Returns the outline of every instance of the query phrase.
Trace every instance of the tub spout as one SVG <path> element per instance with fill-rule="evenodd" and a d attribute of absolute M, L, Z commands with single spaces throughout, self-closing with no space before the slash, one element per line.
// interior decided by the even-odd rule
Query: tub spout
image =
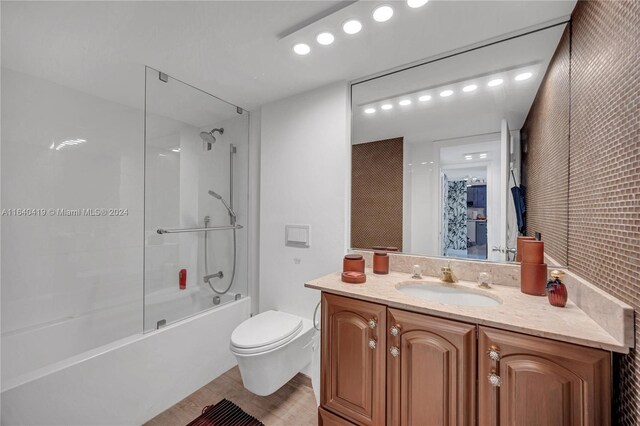
<path fill-rule="evenodd" d="M 211 278 L 220 278 L 220 280 L 224 276 L 222 271 L 219 271 L 218 273 L 207 275 L 203 277 L 203 281 L 206 283 L 208 283 Z"/>

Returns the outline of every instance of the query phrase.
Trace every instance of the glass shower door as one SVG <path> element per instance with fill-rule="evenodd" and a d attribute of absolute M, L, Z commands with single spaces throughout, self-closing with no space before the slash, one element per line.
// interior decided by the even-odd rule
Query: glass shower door
<path fill-rule="evenodd" d="M 145 226 L 144 331 L 150 331 L 198 313 L 247 296 L 247 233 L 246 228 L 248 189 L 248 113 L 240 108 L 151 68 L 146 69 L 145 127 Z"/>

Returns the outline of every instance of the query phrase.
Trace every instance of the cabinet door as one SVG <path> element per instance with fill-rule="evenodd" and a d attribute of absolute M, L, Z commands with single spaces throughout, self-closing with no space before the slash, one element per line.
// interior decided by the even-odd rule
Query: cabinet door
<path fill-rule="evenodd" d="M 370 425 L 384 424 L 385 412 L 385 388 L 386 306 L 323 293 L 322 298 L 322 350 L 321 373 L 321 406 L 357 424 Z"/>
<path fill-rule="evenodd" d="M 387 361 L 387 425 L 473 425 L 475 421 L 475 398 L 476 326 L 472 325 L 389 308 L 388 312 Z"/>
<path fill-rule="evenodd" d="M 587 425 L 598 426 L 610 424 L 610 406 L 611 354 L 606 351 L 499 330 L 481 327 L 479 332 L 478 387 L 478 407 L 479 425 L 536 425 Z"/>

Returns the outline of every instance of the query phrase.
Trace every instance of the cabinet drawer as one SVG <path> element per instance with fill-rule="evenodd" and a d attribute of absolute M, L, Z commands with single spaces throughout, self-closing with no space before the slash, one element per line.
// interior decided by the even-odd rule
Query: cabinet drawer
<path fill-rule="evenodd" d="M 318 411 L 318 426 L 354 426 L 354 424 L 326 410 L 319 406 Z"/>

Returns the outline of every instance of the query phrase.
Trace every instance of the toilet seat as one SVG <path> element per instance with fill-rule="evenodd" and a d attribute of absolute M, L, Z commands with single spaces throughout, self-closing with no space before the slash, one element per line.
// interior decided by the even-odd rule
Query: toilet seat
<path fill-rule="evenodd" d="M 279 347 L 287 343 L 296 337 L 300 332 L 303 327 L 301 318 L 293 315 L 278 311 L 266 311 L 245 321 L 234 330 L 231 336 L 231 349 L 234 353 L 241 354 L 253 354 L 262 353 Z"/>

